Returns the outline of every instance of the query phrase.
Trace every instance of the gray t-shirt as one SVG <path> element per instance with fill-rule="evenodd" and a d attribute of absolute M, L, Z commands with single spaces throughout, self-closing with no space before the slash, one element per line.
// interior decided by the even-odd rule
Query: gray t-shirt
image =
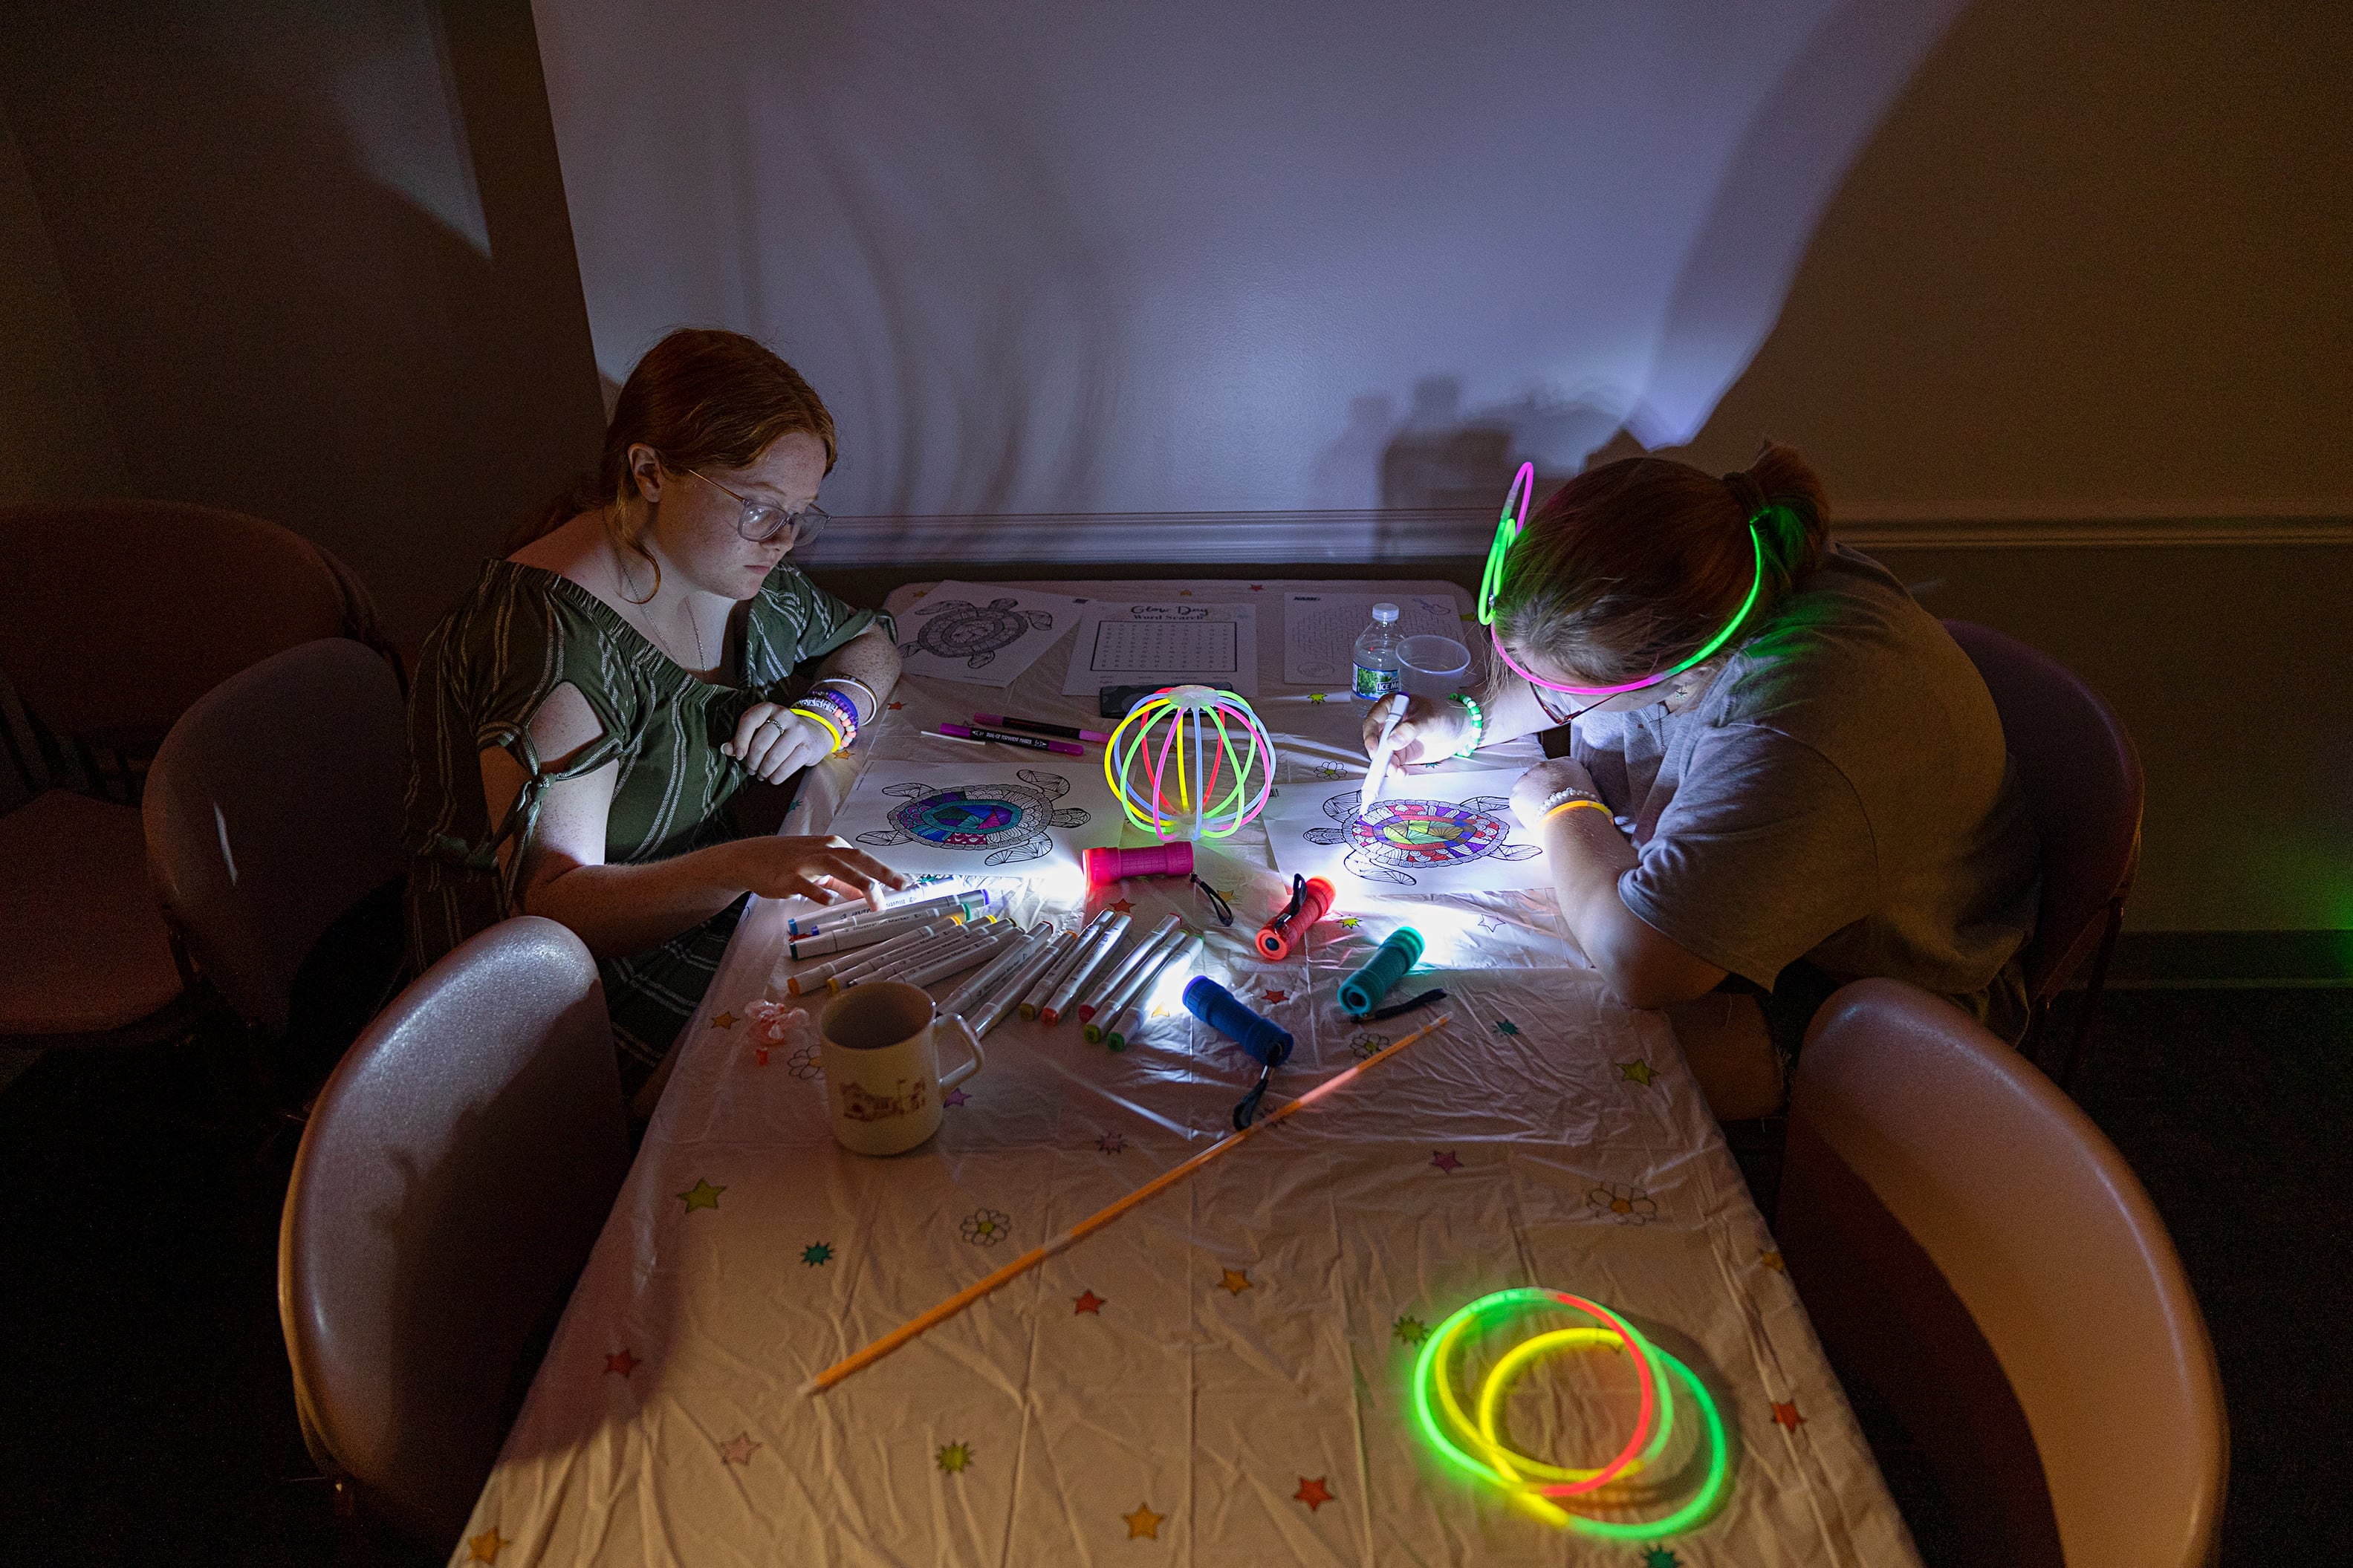
<path fill-rule="evenodd" d="M 1947 996 L 2014 1041 L 2028 1019 L 2014 955 L 2031 931 L 2039 889 L 2039 844 L 2009 767 L 2000 719 L 1988 689 L 1965 653 L 1889 573 L 1861 552 L 1833 546 L 1818 570 L 1722 668 L 1698 703 L 1672 716 L 1661 705 L 1577 720 L 1574 753 L 1631 833 L 1641 858 L 1619 881 L 1624 904 L 1639 917 L 1695 955 L 1769 990 L 1786 964 L 1803 957 L 1838 978 L 1888 975 Z"/>

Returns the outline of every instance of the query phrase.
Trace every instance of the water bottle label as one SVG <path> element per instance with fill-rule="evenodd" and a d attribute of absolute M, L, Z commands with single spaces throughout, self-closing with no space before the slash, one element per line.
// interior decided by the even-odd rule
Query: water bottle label
<path fill-rule="evenodd" d="M 1377 700 L 1398 690 L 1401 675 L 1398 670 L 1371 668 L 1359 663 L 1354 667 L 1354 697 L 1358 700 Z"/>

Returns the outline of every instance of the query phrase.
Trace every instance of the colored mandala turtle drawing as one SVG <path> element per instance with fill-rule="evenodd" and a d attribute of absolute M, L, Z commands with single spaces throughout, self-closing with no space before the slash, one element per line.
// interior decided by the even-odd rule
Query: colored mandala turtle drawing
<path fill-rule="evenodd" d="M 1044 610 L 1019 611 L 1018 598 L 995 598 L 986 607 L 959 600 L 926 605 L 914 613 L 928 617 L 913 641 L 900 645 L 902 654 L 921 650 L 944 658 L 965 658 L 969 668 L 980 668 L 991 663 L 997 652 L 1015 643 L 1031 629 L 1050 630 L 1053 625 L 1052 614 Z"/>
<path fill-rule="evenodd" d="M 918 782 L 889 785 L 881 793 L 906 800 L 887 816 L 891 827 L 858 834 L 858 844 L 882 847 L 915 840 L 942 848 L 988 853 L 985 864 L 991 866 L 1040 858 L 1053 847 L 1048 827 L 1079 827 L 1090 821 L 1090 813 L 1077 806 L 1057 809 L 1053 805 L 1071 786 L 1063 776 L 1024 769 L 1017 774 L 1020 784 L 993 784 L 944 791 Z"/>
<path fill-rule="evenodd" d="M 1310 829 L 1303 837 L 1319 845 L 1348 844 L 1342 868 L 1356 877 L 1371 881 L 1417 885 L 1411 870 L 1462 865 L 1490 855 L 1500 860 L 1522 860 L 1543 853 L 1539 846 L 1506 843 L 1512 826 L 1501 814 L 1510 809 L 1507 798 L 1482 796 L 1460 803 L 1385 797 L 1360 814 L 1356 809 L 1361 795 L 1353 791 L 1328 797 L 1322 809 L 1342 826 Z"/>

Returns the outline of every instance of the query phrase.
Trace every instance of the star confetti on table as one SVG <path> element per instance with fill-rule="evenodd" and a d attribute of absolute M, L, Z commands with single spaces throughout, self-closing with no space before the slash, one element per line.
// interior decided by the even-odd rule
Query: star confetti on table
<path fill-rule="evenodd" d="M 1293 1494 L 1294 1500 L 1305 1503 L 1314 1513 L 1325 1502 L 1335 1500 L 1326 1485 L 1326 1478 L 1309 1479 L 1303 1476 L 1300 1479 L 1299 1490 Z"/>
<path fill-rule="evenodd" d="M 1664 1547 L 1652 1546 L 1644 1551 L 1641 1562 L 1641 1568 L 1681 1568 L 1681 1560 L 1675 1552 Z"/>
<path fill-rule="evenodd" d="M 1193 591 L 1188 589 L 1179 590 L 1179 596 L 1193 596 Z"/>
<path fill-rule="evenodd" d="M 728 1189 L 723 1185 L 713 1185 L 705 1179 L 699 1179 L 694 1187 L 674 1195 L 684 1201 L 687 1213 L 700 1208 L 717 1209 L 719 1195 Z"/>
<path fill-rule="evenodd" d="M 959 1088 L 949 1090 L 943 1098 L 943 1105 L 948 1107 L 960 1107 L 967 1103 L 970 1097 Z"/>
<path fill-rule="evenodd" d="M 712 1017 L 710 1021 L 710 1027 L 724 1030 L 732 1029 L 737 1020 L 731 1012 L 723 1012 Z"/>
<path fill-rule="evenodd" d="M 1143 1538 L 1157 1540 L 1157 1527 L 1166 1516 L 1153 1511 L 1146 1503 L 1141 1503 L 1135 1511 L 1122 1516 L 1129 1528 L 1129 1540 Z"/>
<path fill-rule="evenodd" d="M 752 1454 L 765 1445 L 749 1438 L 748 1432 L 740 1432 L 736 1437 L 719 1446 L 723 1463 L 747 1466 Z"/>
<path fill-rule="evenodd" d="M 1250 584 L 1250 591 L 1258 592 L 1263 591 L 1263 584 Z"/>
<path fill-rule="evenodd" d="M 913 597 L 918 599 L 927 596 L 929 590 L 918 590 L 913 593 Z"/>
<path fill-rule="evenodd" d="M 1074 1314 L 1090 1314 L 1100 1315 L 1102 1308 L 1108 1303 L 1106 1299 L 1099 1297 L 1090 1289 L 1074 1300 Z"/>
<path fill-rule="evenodd" d="M 887 704 L 888 710 L 893 711 L 902 710 L 905 705 L 902 701 L 894 700 Z"/>
<path fill-rule="evenodd" d="M 1646 1060 L 1638 1059 L 1615 1064 L 1620 1079 L 1647 1087 L 1653 1082 L 1655 1074 Z"/>
<path fill-rule="evenodd" d="M 609 1374 L 617 1373 L 626 1379 L 640 1363 L 625 1348 L 617 1352 L 606 1355 L 605 1372 Z"/>
<path fill-rule="evenodd" d="M 938 1468 L 944 1474 L 960 1474 L 971 1465 L 973 1456 L 969 1445 L 960 1442 L 946 1444 L 939 1449 L 935 1457 Z"/>
<path fill-rule="evenodd" d="M 1254 1288 L 1254 1282 L 1249 1279 L 1247 1270 L 1224 1269 L 1219 1286 L 1237 1297 L 1245 1290 Z"/>
<path fill-rule="evenodd" d="M 1460 1167 L 1461 1163 L 1451 1149 L 1434 1152 L 1430 1162 L 1433 1166 L 1445 1173 L 1451 1173 Z"/>
<path fill-rule="evenodd" d="M 830 1261 L 835 1254 L 829 1244 L 818 1241 L 804 1248 L 800 1254 L 801 1259 L 806 1266 L 819 1267 Z"/>
<path fill-rule="evenodd" d="M 1309 693 L 1308 700 L 1311 703 L 1319 704 L 1324 703 L 1326 700 L 1325 694 L 1321 692 Z"/>
<path fill-rule="evenodd" d="M 1124 898 L 1109 903 L 1108 908 L 1115 913 L 1124 914 L 1131 914 L 1134 907 L 1132 901 Z"/>
<path fill-rule="evenodd" d="M 495 1528 L 468 1540 L 470 1563 L 494 1563 L 501 1548 L 512 1543 Z"/>
<path fill-rule="evenodd" d="M 1264 999 L 1271 1005 L 1279 1004 L 1287 1001 L 1289 994 L 1282 990 L 1269 990 L 1264 994 Z"/>
<path fill-rule="evenodd" d="M 1793 1399 L 1788 1402 L 1772 1402 L 1772 1417 L 1775 1424 L 1783 1427 L 1793 1434 L 1799 1426 L 1807 1420 L 1799 1413 Z"/>
<path fill-rule="evenodd" d="M 1103 1133 L 1096 1141 L 1098 1148 L 1103 1152 L 1108 1153 L 1116 1153 L 1122 1152 L 1126 1146 L 1126 1142 L 1123 1134 L 1115 1131 Z"/>
<path fill-rule="evenodd" d="M 1427 1339 L 1431 1331 L 1428 1325 L 1418 1318 L 1410 1315 L 1400 1315 L 1393 1325 L 1392 1333 L 1402 1343 L 1418 1346 Z"/>
<path fill-rule="evenodd" d="M 1785 1263 L 1781 1253 L 1777 1249 L 1759 1247 L 1759 1261 L 1764 1268 L 1778 1272 L 1785 1272 Z"/>
<path fill-rule="evenodd" d="M 1360 923 L 1360 917 L 1347 916 L 1340 919 L 1339 923 L 1344 930 L 1356 930 Z"/>
<path fill-rule="evenodd" d="M 1493 1027 L 1494 1032 L 1509 1037 L 1517 1037 L 1521 1032 L 1517 1025 L 1508 1018 L 1498 1019 Z"/>

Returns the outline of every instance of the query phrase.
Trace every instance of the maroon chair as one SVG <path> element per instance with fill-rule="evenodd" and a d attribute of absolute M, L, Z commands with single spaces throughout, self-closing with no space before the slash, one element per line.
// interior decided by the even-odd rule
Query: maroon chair
<path fill-rule="evenodd" d="M 301 1142 L 281 1219 L 279 1289 L 280 1316 L 306 1441 L 343 1497 L 445 1552 L 457 1542 L 546 1342 L 598 1235 L 628 1169 L 628 1149 L 615 1055 L 596 964 L 576 936 L 553 921 L 520 916 L 463 942 L 404 992 L 346 1053 L 316 1101 Z"/>
<path fill-rule="evenodd" d="M 0 1043 L 37 1047 L 169 1038 L 189 1026 L 191 967 L 175 952 L 148 886 L 139 800 L 145 767 L 170 728 L 198 698 L 231 675 L 284 649 L 322 637 L 351 637 L 394 658 L 359 582 L 326 551 L 276 525 L 233 512 L 161 501 L 111 500 L 0 508 L 0 669 L 22 707 L 8 713 L 5 738 L 26 803 L 0 817 Z"/>
<path fill-rule="evenodd" d="M 195 701 L 173 727 L 153 761 L 142 798 L 148 873 L 165 920 L 201 973 L 250 1026 L 270 1037 L 285 1032 L 296 973 L 330 925 L 364 895 L 404 872 L 401 837 L 406 773 L 404 702 L 394 673 L 382 657 L 358 642 L 338 637 L 305 643 L 236 674 Z"/>
<path fill-rule="evenodd" d="M 1938 1479 L 1969 1563 L 2027 1568 L 2196 1568 L 2213 1560 L 2227 1477 L 2227 1429 L 2219 1375 L 2206 1326 L 2166 1228 L 2131 1170 L 2097 1128 L 2033 1064 L 1946 1001 L 1902 982 L 1873 978 L 1841 987 L 1815 1016 L 1796 1073 L 1774 1228 L 1788 1273 L 1841 1378 L 1875 1391 L 1901 1421 Z"/>
<path fill-rule="evenodd" d="M 1948 619 L 1944 626 L 1978 669 L 1999 710 L 2008 749 L 2042 842 L 2042 883 L 2035 931 L 2021 955 L 2032 1016 L 2021 1050 L 2037 1056 L 2051 1004 L 2089 960 L 2085 997 L 2054 1077 L 2063 1087 L 2071 1087 L 2084 1055 L 2139 857 L 2145 783 L 2138 753 L 2126 729 L 2101 697 L 2073 673 L 2026 644 L 1980 625 Z"/>

